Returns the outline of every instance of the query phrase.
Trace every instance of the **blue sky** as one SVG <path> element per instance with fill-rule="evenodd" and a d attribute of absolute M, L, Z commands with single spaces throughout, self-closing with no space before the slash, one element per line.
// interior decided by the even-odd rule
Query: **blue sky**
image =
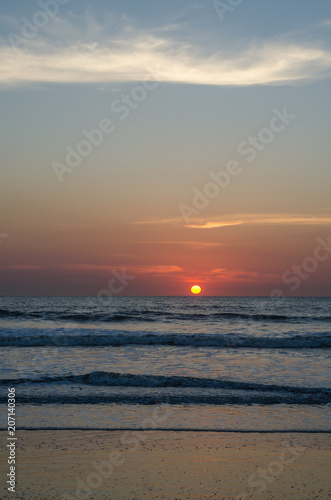
<path fill-rule="evenodd" d="M 3 278 L 1 293 L 27 293 L 20 269 L 30 270 L 36 284 L 34 292 L 43 293 L 62 268 L 63 276 L 54 289 L 58 293 L 79 293 L 83 281 L 85 294 L 93 294 L 105 278 L 83 274 L 65 275 L 70 266 L 100 266 L 100 271 L 119 267 L 168 266 L 170 274 L 177 265 L 182 270 L 177 283 L 183 282 L 183 276 L 199 275 L 203 280 L 214 269 L 225 268 L 229 274 L 247 273 L 247 280 L 228 289 L 232 294 L 267 293 L 287 267 L 309 254 L 316 238 L 326 233 L 331 223 L 330 192 L 330 147 L 331 3 L 324 1 L 278 1 L 244 0 L 220 19 L 212 1 L 100 1 L 70 0 L 62 5 L 52 0 L 56 17 L 44 14 L 40 2 L 27 1 L 2 2 L 0 21 L 0 100 L 3 119 L 0 130 L 2 155 L 0 192 L 3 217 L 0 232 L 10 235 L 0 247 L 3 265 L 11 268 Z M 221 194 L 211 201 L 196 217 L 194 229 L 184 222 L 178 207 L 191 204 L 194 189 L 203 189 L 209 178 L 209 172 L 224 169 L 229 160 L 240 161 L 244 169 Z M 63 174 L 60 183 L 53 168 L 54 162 L 65 164 L 67 147 L 75 149 L 84 136 L 83 131 L 95 129 L 103 118 L 111 119 L 115 129 L 72 172 Z M 275 108 L 297 116 L 250 164 L 238 153 L 238 145 L 269 125 Z M 125 95 L 144 91 L 142 98 L 124 119 L 111 107 Z M 130 293 L 158 293 L 149 268 L 148 278 L 135 281 Z M 312 279 L 301 293 L 328 293 L 321 275 Z M 152 90 L 140 90 L 145 79 L 149 84 L 156 79 L 158 85 Z M 253 289 L 249 277 L 256 271 L 261 278 Z M 150 245 L 157 240 L 168 245 L 166 252 Z M 176 247 L 193 241 L 190 254 Z M 210 294 L 227 292 L 211 282 Z M 249 255 L 237 250 L 246 244 L 255 250 Z M 179 285 L 166 280 L 170 289 L 183 293 Z M 275 228 L 270 237 L 265 220 Z M 202 229 L 210 224 L 219 224 L 219 229 Z M 234 228 L 221 229 L 224 221 Z"/>

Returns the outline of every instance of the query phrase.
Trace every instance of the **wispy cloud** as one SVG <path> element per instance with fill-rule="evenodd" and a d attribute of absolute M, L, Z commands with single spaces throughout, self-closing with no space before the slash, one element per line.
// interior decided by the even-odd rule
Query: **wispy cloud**
<path fill-rule="evenodd" d="M 126 266 L 117 266 L 119 265 L 114 266 L 110 264 L 93 264 L 82 263 L 78 264 L 66 264 L 61 266 L 61 269 L 64 269 L 68 271 L 74 271 L 99 272 L 108 273 L 114 270 L 120 271 L 124 269 L 129 272 L 135 275 L 142 274 L 146 274 L 160 276 L 165 276 L 169 274 L 178 273 L 182 272 L 183 268 L 173 265 L 155 265 L 133 266 L 132 265 Z"/>
<path fill-rule="evenodd" d="M 189 247 L 191 249 L 197 250 L 207 248 L 224 246 L 223 242 L 196 241 L 175 240 L 161 240 L 157 241 L 147 241 L 137 242 L 143 245 L 160 245 L 164 246 L 166 245 L 185 246 Z"/>
<path fill-rule="evenodd" d="M 7 85 L 18 85 L 36 83 L 105 83 L 142 81 L 152 70 L 159 81 L 187 84 L 245 86 L 250 85 L 291 83 L 309 79 L 319 79 L 331 73 L 331 52 L 318 46 L 311 46 L 281 41 L 271 41 L 253 45 L 235 53 L 224 50 L 209 54 L 199 46 L 180 42 L 171 37 L 171 27 L 167 26 L 164 32 L 168 37 L 151 33 L 128 33 L 124 30 L 123 35 L 117 35 L 116 39 L 106 39 L 103 34 L 98 36 L 94 42 L 83 42 L 80 37 L 60 44 L 39 37 L 15 48 L 8 45 L 8 40 L 3 39 L 0 48 L 0 83 Z"/>
<path fill-rule="evenodd" d="M 207 222 L 197 223 L 188 224 L 187 227 L 201 229 L 210 229 L 224 227 L 237 225 L 241 225 L 245 222 L 241 220 L 235 221 L 226 221 L 222 220 L 224 221 L 211 221 Z"/>
<path fill-rule="evenodd" d="M 325 27 L 331 27 L 331 19 L 327 19 L 329 20 L 325 20 L 320 23 L 320 26 Z"/>
<path fill-rule="evenodd" d="M 220 280 L 229 281 L 262 281 L 276 278 L 280 277 L 276 274 L 268 273 L 263 273 L 255 271 L 246 270 L 240 269 L 234 269 L 220 268 L 218 269 L 214 269 L 210 271 L 210 274 L 213 275 L 213 279 L 216 278 Z"/>
<path fill-rule="evenodd" d="M 185 270 L 181 267 L 173 265 L 144 265 L 146 266 L 136 267 L 134 268 L 137 274 L 153 274 L 157 276 L 167 276 L 165 275 L 176 273 L 180 273 L 184 271 Z"/>
<path fill-rule="evenodd" d="M 280 225 L 331 225 L 331 217 L 329 214 L 329 209 L 327 209 L 328 213 L 325 215 L 307 215 L 285 214 L 235 214 L 227 217 L 197 218 L 192 220 L 189 224 L 185 224 L 182 218 L 160 219 L 141 221 L 136 222 L 136 224 L 156 224 L 154 225 L 166 224 L 178 226 L 181 225 L 193 229 L 211 229 L 218 228 L 241 225 L 267 225 L 271 224 Z"/>
<path fill-rule="evenodd" d="M 201 272 L 174 265 L 165 265 L 161 264 L 151 265 L 145 265 L 113 266 L 110 264 L 91 264 L 81 263 L 79 264 L 65 264 L 57 266 L 46 266 L 23 264 L 0 266 L 0 270 L 25 271 L 34 271 L 38 270 L 47 272 L 62 271 L 80 273 L 100 272 L 108 276 L 111 272 L 116 270 L 120 273 L 124 270 L 127 275 L 154 278 L 167 278 L 167 277 L 188 283 L 192 283 L 192 276 L 201 283 L 222 282 L 230 282 L 237 281 L 244 282 L 257 281 L 261 282 L 273 278 L 278 278 L 278 274 L 274 274 L 236 268 L 219 268 L 207 270 Z"/>
<path fill-rule="evenodd" d="M 232 220 L 228 221 L 225 219 L 217 219 L 209 221 L 202 221 L 189 224 L 187 227 L 199 229 L 211 229 L 244 224 L 248 225 L 268 225 L 272 224 L 279 225 L 327 225 L 331 223 L 331 216 L 311 216 L 289 215 L 261 215 L 249 214 L 245 215 L 239 216 L 238 220 Z"/>

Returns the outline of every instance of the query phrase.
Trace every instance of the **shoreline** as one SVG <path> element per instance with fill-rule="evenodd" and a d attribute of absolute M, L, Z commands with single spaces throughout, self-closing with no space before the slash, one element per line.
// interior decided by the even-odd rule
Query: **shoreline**
<path fill-rule="evenodd" d="M 243 429 L 217 429 L 195 428 L 132 428 L 128 427 L 118 428 L 103 428 L 69 427 L 71 428 L 63 427 L 54 427 L 50 426 L 45 428 L 23 427 L 17 430 L 17 432 L 31 432 L 54 431 L 77 431 L 100 432 L 124 432 L 128 431 L 135 432 L 133 431 L 142 432 L 170 432 L 168 433 L 177 432 L 219 433 L 248 434 L 331 434 L 331 430 L 317 429 L 310 430 L 306 429 L 277 429 L 265 430 Z M 0 432 L 6 432 L 7 428 L 0 428 Z"/>
<path fill-rule="evenodd" d="M 331 460 L 331 433 L 324 431 L 313 432 L 273 431 L 266 432 L 167 430 L 77 430 L 31 430 L 17 430 L 17 478 L 16 493 L 7 492 L 4 488 L 0 497 L 5 500 L 9 499 L 72 500 L 78 498 L 108 500 L 143 500 L 160 499 L 177 500 L 200 499 L 260 500 L 283 499 L 308 500 L 329 498 L 331 490 L 329 467 Z M 1 449 L 1 477 L 7 475 L 6 450 Z M 6 431 L 0 431 L 1 436 L 6 438 Z"/>

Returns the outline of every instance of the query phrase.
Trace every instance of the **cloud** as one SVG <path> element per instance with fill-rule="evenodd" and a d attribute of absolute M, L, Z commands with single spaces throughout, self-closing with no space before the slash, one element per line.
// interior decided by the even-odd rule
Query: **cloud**
<path fill-rule="evenodd" d="M 280 277 L 276 274 L 268 273 L 263 273 L 259 272 L 240 269 L 234 269 L 220 268 L 218 269 L 214 269 L 209 272 L 213 277 L 221 280 L 230 281 L 263 281 Z"/>
<path fill-rule="evenodd" d="M 331 73 L 331 52 L 320 47 L 286 43 L 279 41 L 267 42 L 263 44 L 254 44 L 240 51 L 230 53 L 225 50 L 207 54 L 205 50 L 193 44 L 183 43 L 173 38 L 157 35 L 149 33 L 128 33 L 124 30 L 123 34 L 119 34 L 113 39 L 107 39 L 100 33 L 96 41 L 82 41 L 81 37 L 60 43 L 38 37 L 16 47 L 10 47 L 7 40 L 2 40 L 0 47 L 0 83 L 4 85 L 19 85 L 37 83 L 95 83 L 138 82 L 150 77 L 164 82 L 221 86 L 243 86 L 267 84 L 287 84 L 304 80 L 323 78 Z"/>
<path fill-rule="evenodd" d="M 169 274 L 183 272 L 183 268 L 173 265 L 161 265 L 127 266 L 113 266 L 110 264 L 88 264 L 82 263 L 80 264 L 66 264 L 61 266 L 61 268 L 70 271 L 78 271 L 97 272 L 110 273 L 115 270 L 121 272 L 124 268 L 126 272 L 131 273 L 135 275 L 142 274 L 153 274 L 157 276 L 165 276 Z"/>
<path fill-rule="evenodd" d="M 229 217 L 217 217 L 206 219 L 199 218 L 193 219 L 189 224 L 185 224 L 184 220 L 180 217 L 176 218 L 141 221 L 135 222 L 137 224 L 153 224 L 157 225 L 164 224 L 168 224 L 177 226 L 181 225 L 193 229 L 211 229 L 241 225 L 268 225 L 272 224 L 279 225 L 331 225 L 331 217 L 329 214 L 329 209 L 325 209 L 328 213 L 325 215 L 307 215 L 285 214 L 236 214 Z"/>
<path fill-rule="evenodd" d="M 216 227 L 221 227 L 225 226 L 238 225 L 243 223 L 243 221 L 236 220 L 234 221 L 223 220 L 211 221 L 205 222 L 200 219 L 196 219 L 191 223 L 184 226 L 194 228 L 201 228 L 208 229 Z M 168 224 L 177 226 L 181 226 L 185 223 L 182 218 L 171 218 L 167 219 L 157 219 L 151 220 L 135 221 L 134 224 L 159 225 L 164 224 Z M 183 244 L 186 241 L 179 242 Z"/>
<path fill-rule="evenodd" d="M 147 266 L 136 267 L 134 268 L 137 274 L 153 274 L 157 276 L 165 276 L 169 274 L 176 273 L 180 273 L 184 271 L 185 270 L 181 267 L 173 265 L 145 265 Z"/>
<path fill-rule="evenodd" d="M 145 241 L 139 242 L 140 244 L 145 245 L 163 245 L 161 246 L 170 245 L 188 246 L 191 249 L 198 250 L 206 248 L 225 246 L 223 242 L 196 241 L 191 241 L 179 240 L 175 241 L 171 240 L 160 240 L 158 241 Z"/>
<path fill-rule="evenodd" d="M 209 229 L 222 227 L 245 224 L 244 223 L 244 221 L 240 220 L 236 221 L 217 221 L 213 222 L 213 221 L 209 222 L 197 223 L 188 224 L 187 227 L 201 229 Z"/>
<path fill-rule="evenodd" d="M 276 215 L 268 215 L 250 214 L 248 215 L 242 215 L 238 216 L 238 220 L 215 219 L 210 221 L 203 221 L 197 222 L 197 221 L 187 225 L 186 227 L 198 229 L 208 229 L 219 228 L 228 226 L 241 225 L 245 224 L 248 225 L 268 225 L 272 224 L 281 225 L 329 225 L 331 222 L 331 216 L 320 216 L 282 215 L 274 214 Z"/>

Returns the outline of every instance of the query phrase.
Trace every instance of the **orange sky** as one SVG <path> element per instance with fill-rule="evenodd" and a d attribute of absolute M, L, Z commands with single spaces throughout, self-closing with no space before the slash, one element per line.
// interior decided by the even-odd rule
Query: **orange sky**
<path fill-rule="evenodd" d="M 5 6 L 0 29 L 0 102 L 3 120 L 1 131 L 0 234 L 0 295 L 96 295 L 102 290 L 124 295 L 188 295 L 192 284 L 201 284 L 204 295 L 270 295 L 275 288 L 287 295 L 330 295 L 331 259 L 327 250 L 320 248 L 319 237 L 327 241 L 331 232 L 330 97 L 331 37 L 328 5 L 315 8 L 311 2 L 302 2 L 285 13 L 280 3 L 240 5 L 223 24 L 210 3 L 164 2 L 157 9 L 154 2 L 119 2 L 98 2 L 99 9 L 85 0 L 62 8 L 58 15 L 23 44 L 13 48 L 8 32 L 21 33 L 21 18 L 33 19 L 35 5 L 20 0 Z M 131 278 L 124 284 L 116 275 L 124 270 Z"/>

